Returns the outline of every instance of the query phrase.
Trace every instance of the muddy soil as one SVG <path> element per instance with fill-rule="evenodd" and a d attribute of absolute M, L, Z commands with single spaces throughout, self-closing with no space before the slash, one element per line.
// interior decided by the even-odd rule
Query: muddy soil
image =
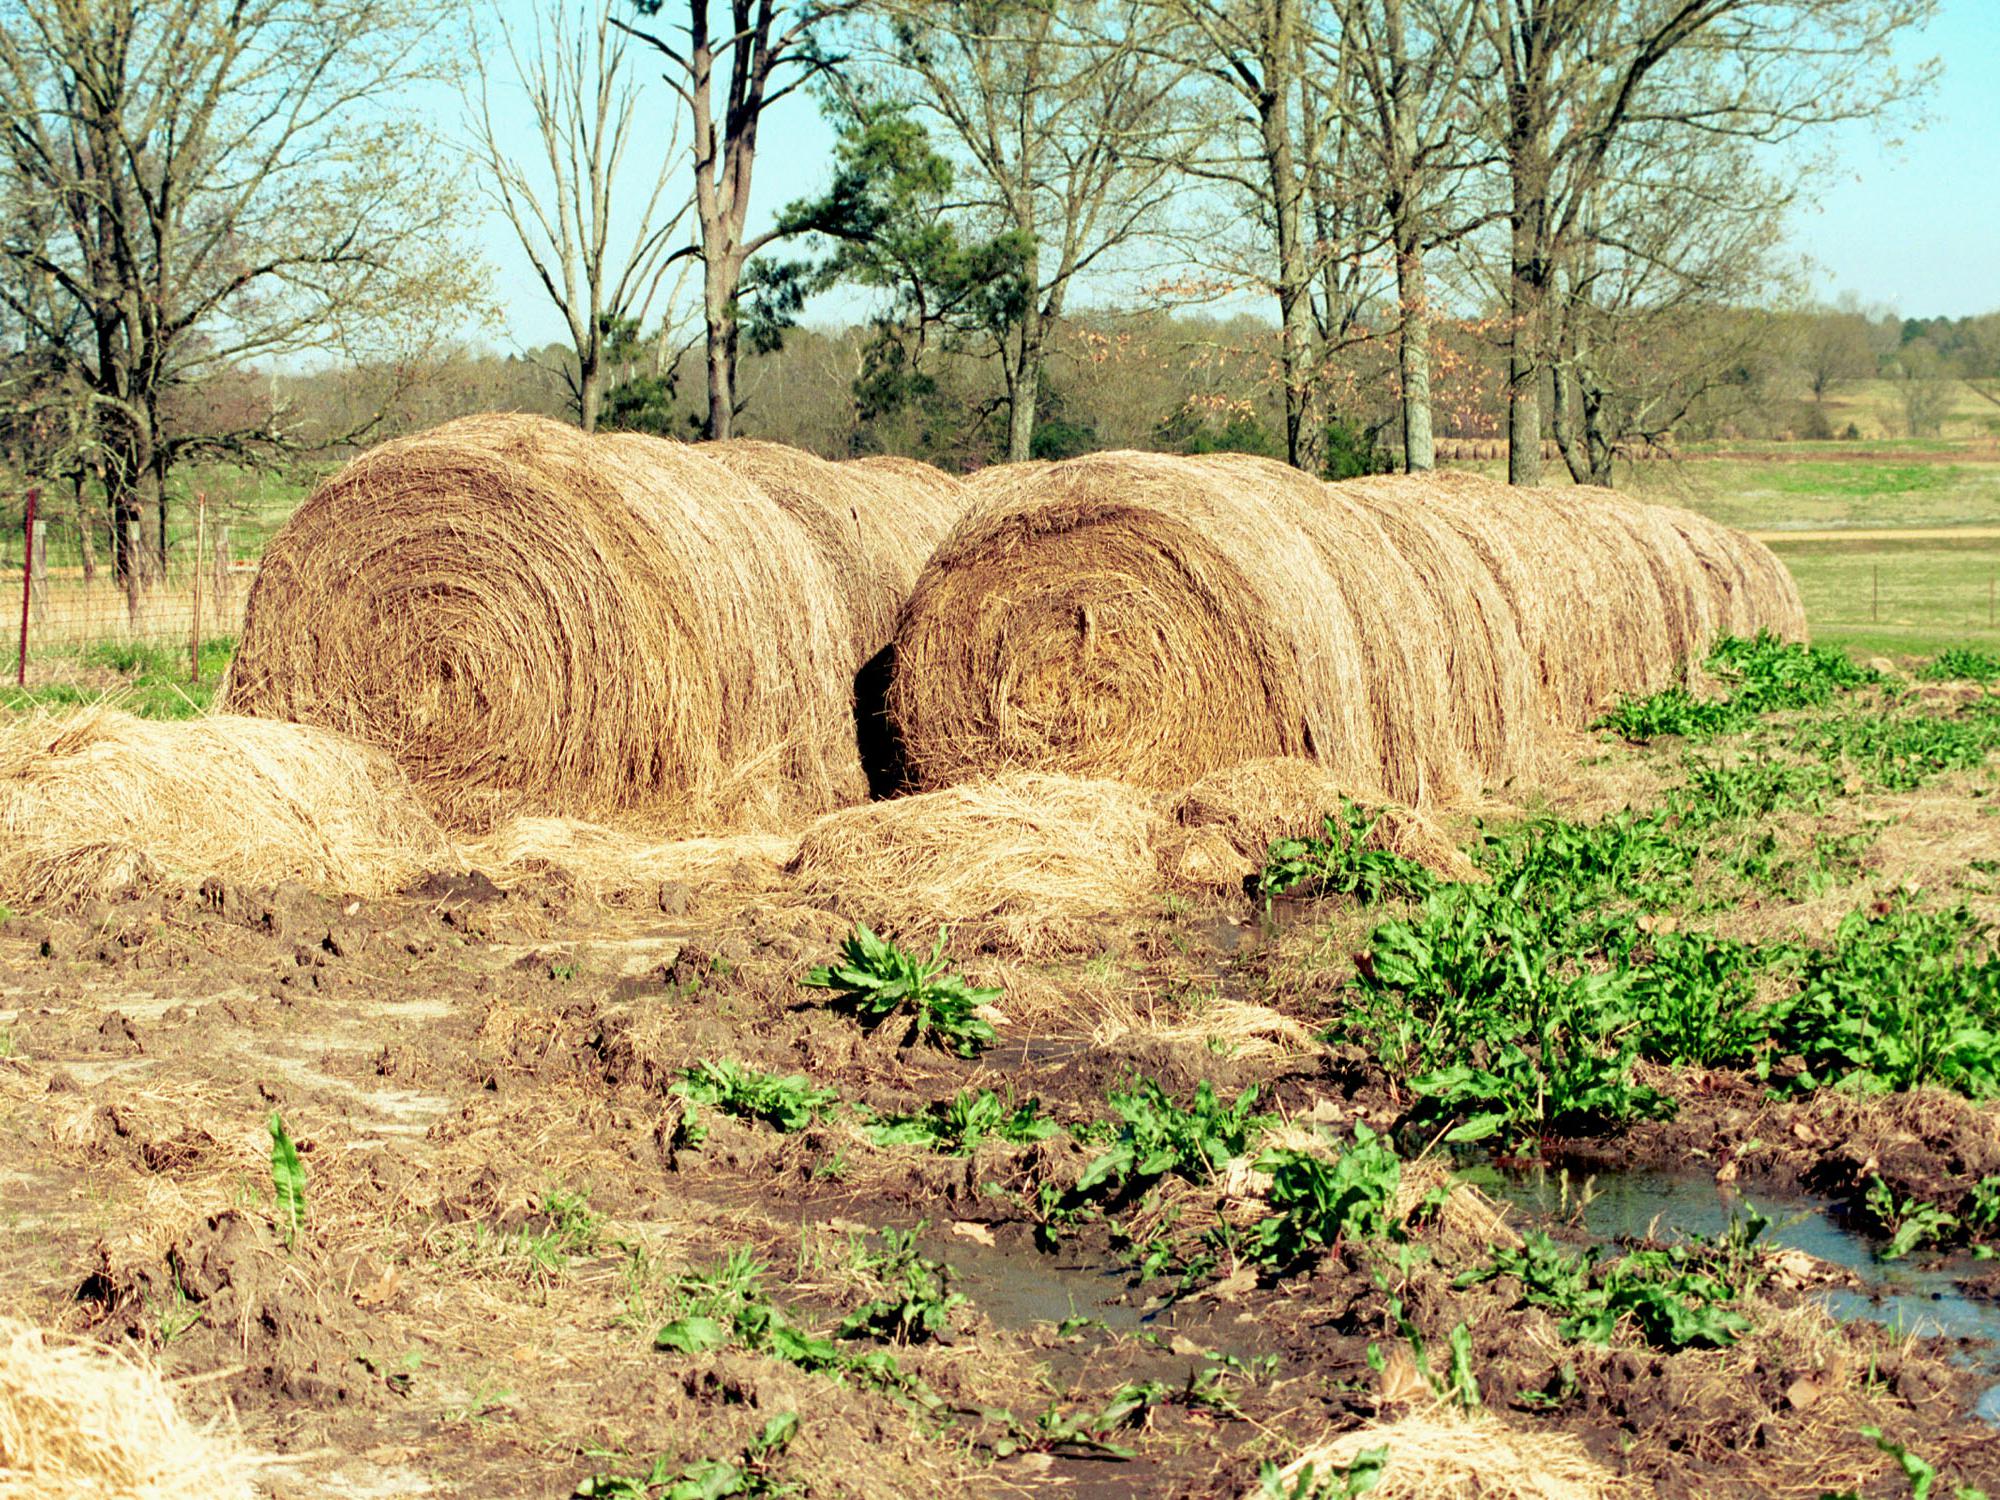
<path fill-rule="evenodd" d="M 2000 1377 L 1975 1328 L 1934 1333 L 1880 1316 L 1854 1266 L 1774 1243 L 1743 1306 L 1752 1330 L 1725 1347 L 1657 1351 L 1628 1326 L 1603 1345 L 1572 1338 L 1510 1278 L 1458 1284 L 1526 1226 L 1573 1246 L 1668 1232 L 1591 1224 L 1564 1198 L 1517 1201 L 1489 1237 L 1444 1213 L 1384 1244 L 1348 1243 L 1275 1271 L 1221 1254 L 1143 1275 L 1146 1248 L 1242 1212 L 1240 1184 L 1192 1185 L 1052 1221 L 1050 1207 L 1101 1147 L 1107 1092 L 1148 1076 L 1178 1099 L 1206 1081 L 1225 1099 L 1248 1087 L 1294 1129 L 1395 1131 L 1408 1107 L 1359 1048 L 1318 1042 L 1379 909 L 1185 900 L 1105 931 L 1103 952 L 1058 965 L 965 955 L 967 977 L 1002 988 L 1000 1041 L 973 1059 L 925 1044 L 895 1022 L 870 1031 L 798 981 L 834 953 L 848 919 L 769 889 L 741 902 L 702 892 L 599 892 L 557 870 L 524 888 L 442 874 L 405 897 L 364 902 L 214 880 L 193 891 L 138 891 L 82 911 L 11 917 L 0 930 L 0 1264 L 10 1312 L 142 1346 L 178 1375 L 198 1412 L 228 1412 L 278 1464 L 265 1477 L 277 1496 L 568 1497 L 620 1475 L 647 1496 L 709 1459 L 739 1466 L 742 1493 L 1210 1496 L 1259 1493 L 1259 1471 L 1321 1438 L 1435 1405 L 1412 1351 L 1439 1371 L 1459 1329 L 1486 1416 L 1524 1434 L 1567 1432 L 1634 1493 L 1686 1496 L 1904 1492 L 1899 1470 L 1859 1429 L 1875 1425 L 1959 1484 L 2000 1488 L 2000 1430 L 1978 1412 Z M 1767 1201 L 1848 1202 L 1866 1178 L 1939 1199 L 2000 1168 L 1996 1111 L 1945 1094 L 1784 1098 L 1741 1072 L 1661 1069 L 1679 1113 L 1608 1139 L 1545 1142 L 1534 1168 L 1583 1181 L 1661 1167 Z M 987 1089 L 1064 1127 L 1019 1143 L 882 1144 L 868 1124 Z M 838 1094 L 795 1128 L 690 1102 L 676 1087 L 697 1064 L 721 1059 Z M 960 1297 L 928 1326 L 892 1312 L 839 1338 L 842 1321 L 904 1295 L 912 1277 Z M 270 1167 L 274 1119 L 296 1145 L 309 1182 L 302 1223 L 279 1212 Z M 1942 1273 L 1953 1298 L 1992 1311 L 1993 1263 L 1961 1257 Z M 1903 871 L 1868 867 L 1842 893 L 1851 906 Z M 762 1335 L 702 1336 L 754 1304 Z M 795 1414 L 796 1436 L 764 1450 L 759 1435 Z"/>

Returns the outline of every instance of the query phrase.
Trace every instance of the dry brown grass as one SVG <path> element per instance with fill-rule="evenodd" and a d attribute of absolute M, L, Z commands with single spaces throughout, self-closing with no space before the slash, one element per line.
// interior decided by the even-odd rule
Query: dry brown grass
<path fill-rule="evenodd" d="M 1387 1461 L 1379 1485 L 1369 1492 L 1383 1500 L 1605 1500 L 1646 1495 L 1651 1490 L 1615 1474 L 1592 1460 L 1576 1435 L 1542 1428 L 1523 1432 L 1490 1416 L 1464 1414 L 1449 1406 L 1435 1405 L 1392 1420 L 1332 1436 L 1312 1445 L 1279 1472 L 1288 1488 L 1309 1466 L 1324 1477 L 1351 1464 L 1363 1450 L 1387 1448 Z"/>
<path fill-rule="evenodd" d="M 252 1495 L 251 1477 L 258 1466 L 230 1427 L 195 1425 L 179 1412 L 174 1390 L 153 1367 L 101 1344 L 54 1335 L 16 1318 L 0 1318 L 0 1497 L 9 1500 L 234 1500 Z"/>
<path fill-rule="evenodd" d="M 758 449 L 720 457 L 695 447 L 623 433 L 589 438 L 567 425 L 521 415 L 467 418 L 372 450 L 321 486 L 266 549 L 225 700 L 231 710 L 331 727 L 389 748 L 442 818 L 477 831 L 510 814 L 637 818 L 691 832 L 770 827 L 859 799 L 866 791 L 854 735 L 853 676 L 882 616 L 883 581 L 905 565 L 854 566 L 881 539 L 900 558 L 921 486 L 906 473 L 854 471 L 871 485 L 896 491 L 893 523 L 875 528 L 833 499 L 815 504 L 813 475 L 844 470 L 785 462 L 784 472 L 808 476 L 775 497 L 738 472 L 780 467 Z M 960 502 L 948 482 L 936 489 L 939 527 Z"/>
<path fill-rule="evenodd" d="M 1313 761 L 1276 758 L 1247 761 L 1209 774 L 1186 789 L 1172 805 L 1169 818 L 1189 835 L 1218 830 L 1243 862 L 1252 869 L 1261 866 L 1273 841 L 1319 833 L 1324 817 L 1340 812 L 1346 796 L 1338 782 Z M 1448 879 L 1476 879 L 1477 871 L 1447 833 L 1426 817 L 1404 806 L 1382 806 L 1367 843 L 1418 862 Z"/>
<path fill-rule="evenodd" d="M 1150 833 L 1156 811 L 1147 795 L 1120 783 L 1014 772 L 994 779 L 849 809 L 828 816 L 807 829 L 791 867 L 805 899 L 833 903 L 845 914 L 907 941 L 927 940 L 941 925 L 959 929 L 960 944 L 1033 956 L 1101 947 L 1104 920 L 1142 904 L 1157 888 Z"/>
<path fill-rule="evenodd" d="M 323 889 L 372 896 L 395 891 L 426 871 L 457 865 L 453 851 L 387 754 L 321 729 L 225 715 L 181 721 L 143 721 L 112 708 L 94 707 L 77 712 L 36 714 L 0 726 L 0 886 L 9 900 L 34 905 L 112 893 L 149 877 L 189 883 L 213 875 L 262 884 L 294 879 Z"/>
<path fill-rule="evenodd" d="M 551 865 L 569 872 L 584 889 L 597 896 L 644 891 L 672 882 L 747 894 L 784 884 L 784 868 L 799 848 L 796 835 L 752 833 L 658 841 L 607 826 L 570 819 L 525 817 L 513 819 L 485 836 L 459 845 L 461 857 L 505 887 L 533 882 Z"/>

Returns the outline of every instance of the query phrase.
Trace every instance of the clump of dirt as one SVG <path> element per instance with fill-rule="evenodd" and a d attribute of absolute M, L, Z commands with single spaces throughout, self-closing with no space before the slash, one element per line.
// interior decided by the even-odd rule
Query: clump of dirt
<path fill-rule="evenodd" d="M 386 1300 L 387 1273 L 360 1256 L 334 1257 L 303 1234 L 288 1248 L 260 1218 L 232 1209 L 187 1225 L 161 1250 L 148 1243 L 99 1244 L 98 1266 L 76 1291 L 90 1330 L 101 1336 L 121 1336 L 158 1348 L 169 1369 L 204 1370 L 241 1365 L 237 1390 L 250 1395 L 316 1403 L 376 1403 L 390 1398 L 395 1371 L 388 1366 L 389 1331 L 369 1304 Z"/>

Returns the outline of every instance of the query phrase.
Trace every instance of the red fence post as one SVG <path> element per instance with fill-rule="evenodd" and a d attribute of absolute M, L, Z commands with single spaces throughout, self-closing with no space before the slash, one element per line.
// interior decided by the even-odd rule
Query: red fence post
<path fill-rule="evenodd" d="M 19 652 L 17 666 L 17 686 L 25 688 L 25 671 L 28 646 L 30 601 L 33 588 L 34 568 L 34 532 L 39 489 L 32 486 L 27 493 L 24 523 L 24 568 Z"/>

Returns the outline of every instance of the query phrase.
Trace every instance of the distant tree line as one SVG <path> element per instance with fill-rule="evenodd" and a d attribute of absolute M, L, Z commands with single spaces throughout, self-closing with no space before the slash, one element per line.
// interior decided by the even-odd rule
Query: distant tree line
<path fill-rule="evenodd" d="M 1576 482 L 1610 483 L 1617 459 L 1708 432 L 1830 433 L 1829 392 L 1866 376 L 1896 380 L 1904 427 L 1934 431 L 1963 390 L 2000 408 L 1993 320 L 1896 324 L 1856 307 L 1800 310 L 1781 226 L 1818 180 L 1830 124 L 1898 120 L 1929 82 L 1891 61 L 1937 0 L 607 0 L 532 0 L 475 18 L 440 0 L 0 0 L 0 434 L 10 463 L 108 526 L 109 566 L 134 589 L 166 549 L 177 465 L 313 461 L 463 411 L 498 405 L 689 437 L 755 431 L 832 453 L 908 452 L 960 466 L 1122 445 L 1259 451 L 1319 473 L 1433 465 L 1440 436 L 1509 436 L 1511 478 L 1538 482 L 1547 443 Z M 489 275 L 468 233 L 483 211 L 500 215 L 568 333 L 563 347 L 498 357 Z M 806 100 L 830 122 L 836 144 L 819 191 L 792 203 L 765 202 L 756 172 L 780 111 Z M 812 299 L 834 289 L 868 311 L 850 328 L 807 326 Z"/>

